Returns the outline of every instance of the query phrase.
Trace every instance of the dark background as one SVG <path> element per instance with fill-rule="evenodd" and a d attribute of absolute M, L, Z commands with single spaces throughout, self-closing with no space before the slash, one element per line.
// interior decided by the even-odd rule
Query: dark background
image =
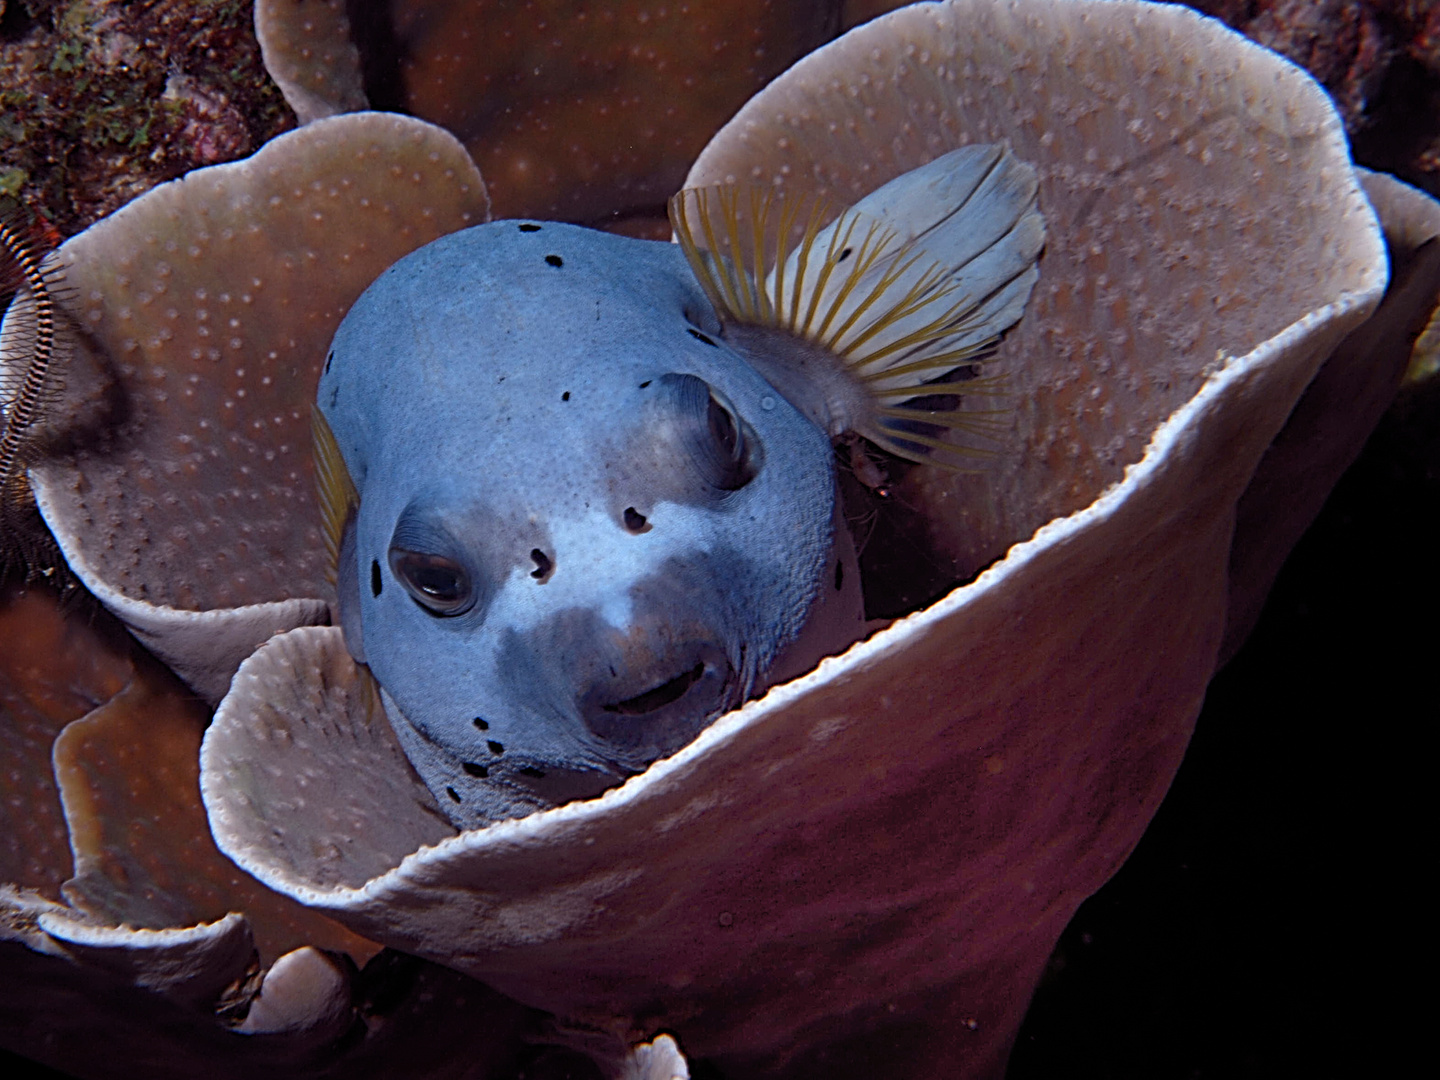
<path fill-rule="evenodd" d="M 1434 1023 L 1409 1019 L 1414 986 L 1429 985 L 1429 943 L 1420 921 L 1423 866 L 1433 860 L 1429 731 L 1440 713 L 1433 690 L 1440 591 L 1434 547 L 1440 492 L 1440 385 L 1404 392 L 1288 560 L 1251 639 L 1211 684 L 1193 741 L 1171 791 L 1133 856 L 1110 883 L 1081 907 L 1057 948 L 1012 1057 L 1009 1080 L 1067 1077 L 1216 1078 L 1389 1076 L 1386 1058 Z"/>

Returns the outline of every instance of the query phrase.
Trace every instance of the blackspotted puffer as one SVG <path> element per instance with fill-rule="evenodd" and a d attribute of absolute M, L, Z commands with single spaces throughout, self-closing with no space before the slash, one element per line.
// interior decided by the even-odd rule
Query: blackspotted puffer
<path fill-rule="evenodd" d="M 315 416 L 317 468 L 336 568 L 338 615 L 350 653 L 369 668 L 405 753 L 455 825 L 470 828 L 601 792 L 683 747 L 720 715 L 846 648 L 865 634 L 859 566 L 837 492 L 837 443 L 865 439 L 913 460 L 950 468 L 965 450 L 950 433 L 964 424 L 954 373 L 973 376 L 988 347 L 1019 318 L 1035 281 L 1044 234 L 1033 171 L 1000 147 L 966 147 L 896 179 L 838 217 L 820 203 L 731 187 L 681 192 L 670 205 L 679 244 L 643 241 L 553 222 L 497 221 L 443 237 L 391 266 L 358 300 L 337 331 L 319 383 Z"/>

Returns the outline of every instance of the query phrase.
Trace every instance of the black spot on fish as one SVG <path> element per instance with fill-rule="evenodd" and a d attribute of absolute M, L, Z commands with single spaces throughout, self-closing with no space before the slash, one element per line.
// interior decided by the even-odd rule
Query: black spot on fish
<path fill-rule="evenodd" d="M 646 517 L 638 512 L 634 507 L 627 507 L 623 513 L 623 520 L 625 528 L 629 531 L 636 534 L 647 531 L 648 526 Z"/>
<path fill-rule="evenodd" d="M 836 591 L 840 591 L 843 586 L 843 563 L 837 561 L 835 572 L 834 582 Z"/>
<path fill-rule="evenodd" d="M 324 368 L 324 374 L 328 374 L 331 369 L 331 367 L 334 357 L 334 351 L 332 350 L 327 355 L 327 356 Z"/>
<path fill-rule="evenodd" d="M 460 796 L 453 787 L 448 786 L 444 789 L 453 802 L 459 803 L 462 800 Z"/>
<path fill-rule="evenodd" d="M 647 380 L 638 385 L 640 389 L 648 388 L 651 384 L 653 380 Z"/>
<path fill-rule="evenodd" d="M 567 391 L 562 393 L 562 401 L 568 401 L 571 395 L 569 391 Z"/>
<path fill-rule="evenodd" d="M 519 770 L 520 774 L 528 777 L 537 778 L 542 778 L 546 775 L 543 770 L 532 766 L 526 766 Z"/>
<path fill-rule="evenodd" d="M 462 762 L 462 768 L 467 774 L 473 777 L 483 778 L 488 777 L 488 767 L 472 762 Z"/>
<path fill-rule="evenodd" d="M 380 568 L 377 560 L 372 560 L 371 575 L 371 583 L 372 595 L 377 597 L 381 594 L 382 588 L 382 580 Z"/>
<path fill-rule="evenodd" d="M 693 337 L 703 343 L 712 347 L 718 347 L 716 343 L 709 337 L 703 333 L 693 328 L 687 328 L 687 332 Z"/>
<path fill-rule="evenodd" d="M 488 730 L 490 726 L 487 721 L 480 717 L 475 717 L 473 723 L 476 728 L 480 730 Z"/>
<path fill-rule="evenodd" d="M 543 583 L 549 576 L 554 566 L 553 561 L 542 549 L 532 549 L 531 556 L 536 565 L 536 569 L 532 571 L 530 575 Z"/>
<path fill-rule="evenodd" d="M 523 223 L 518 226 L 519 231 L 528 233 L 541 231 L 542 226 L 532 223 Z"/>
<path fill-rule="evenodd" d="M 545 256 L 545 262 L 550 266 L 558 268 L 563 266 L 563 261 L 561 257 L 557 255 L 552 254 Z"/>
<path fill-rule="evenodd" d="M 847 247 L 841 253 L 836 260 L 837 264 L 846 260 L 852 254 L 852 249 Z"/>
<path fill-rule="evenodd" d="M 492 752 L 499 755 L 504 753 L 504 746 L 500 742 L 493 740 L 488 740 L 487 745 Z"/>

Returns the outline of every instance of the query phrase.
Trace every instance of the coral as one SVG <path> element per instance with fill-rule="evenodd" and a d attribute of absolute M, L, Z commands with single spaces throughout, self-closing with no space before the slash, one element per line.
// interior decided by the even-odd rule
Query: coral
<path fill-rule="evenodd" d="M 1218 18 L 1308 70 L 1332 94 L 1355 144 L 1357 159 L 1371 167 L 1387 171 L 1440 196 L 1440 8 L 1425 0 L 1193 0 L 1190 5 Z"/>
<path fill-rule="evenodd" d="M 53 222 L 63 235 L 70 235 L 157 184 L 197 167 L 248 154 L 293 123 L 278 91 L 265 74 L 251 29 L 251 3 L 246 0 L 31 0 L 9 4 L 0 19 L 0 197 L 21 196 Z"/>
<path fill-rule="evenodd" d="M 368 107 L 363 87 L 359 53 L 352 39 L 351 26 L 344 0 L 257 0 L 255 25 L 266 67 L 276 81 L 302 124 L 345 111 L 358 111 Z"/>
<path fill-rule="evenodd" d="M 42 193 L 45 208 L 68 233 L 152 183 L 186 167 L 259 146 L 265 136 L 258 134 L 267 123 L 276 131 L 289 123 L 271 88 L 254 72 L 253 45 L 240 30 L 248 4 L 205 4 L 215 14 L 214 25 L 181 24 L 177 12 L 183 6 L 187 21 L 196 5 L 33 2 L 10 1 L 0 7 L 0 37 L 3 41 L 5 77 L 16 70 L 29 82 L 8 85 L 7 111 L 0 118 L 0 189 L 14 194 L 29 184 Z M 18 879 L 53 893 L 69 871 L 59 823 L 59 802 L 47 769 L 47 746 L 54 732 L 86 708 L 100 704 L 120 687 L 111 685 L 125 673 L 124 661 L 112 668 L 103 644 L 60 645 L 83 621 L 61 632 L 28 612 L 38 609 L 22 605 L 13 625 L 26 625 L 27 666 L 18 675 L 6 673 L 9 701 L 24 697 L 24 706 L 13 710 L 22 723 L 7 728 L 7 756 L 13 746 L 17 761 L 25 763 L 10 780 L 23 773 L 23 784 L 12 789 L 20 807 L 35 806 L 37 813 L 20 815 L 36 826 L 31 834 L 11 833 L 13 846 L 0 852 L 14 867 Z M 1323 33 L 1300 34 L 1297 7 L 1229 4 L 1231 18 L 1250 17 L 1253 8 L 1285 14 L 1290 23 L 1272 13 L 1267 32 L 1287 35 L 1292 47 L 1313 49 L 1316 66 L 1334 74 L 1342 98 L 1357 110 L 1359 136 L 1386 128 L 1386 118 L 1398 109 L 1385 90 L 1397 61 L 1392 60 L 1388 75 L 1379 79 L 1374 73 L 1387 54 L 1404 58 L 1401 72 L 1419 73 L 1420 87 L 1434 87 L 1423 73 L 1432 71 L 1435 35 L 1425 5 L 1413 3 L 1361 6 L 1391 12 L 1385 16 L 1361 15 L 1354 35 L 1337 34 L 1329 54 L 1321 46 Z M 99 83 L 87 83 L 86 91 L 100 96 L 83 100 L 73 95 L 89 68 L 62 71 L 52 65 L 92 64 L 98 70 L 145 62 L 130 50 L 125 39 L 139 40 L 132 31 L 112 33 L 113 28 L 137 25 L 147 19 L 163 29 L 152 36 L 157 54 L 188 56 L 177 44 L 185 33 L 206 36 L 216 55 L 215 71 L 206 71 L 206 65 L 187 61 L 172 81 L 169 70 L 161 80 L 151 71 L 144 83 L 155 101 L 136 101 L 116 89 L 92 89 Z M 533 192 L 537 205 L 560 206 L 588 214 L 586 199 L 605 206 L 601 213 L 637 205 L 627 201 L 629 190 L 648 191 L 635 180 L 607 189 L 590 170 L 562 176 L 561 171 L 541 177 L 532 188 L 509 183 L 516 192 Z M 519 74 L 511 72 L 515 101 L 526 103 L 522 125 L 539 146 L 552 136 L 548 100 Z M 1139 423 L 1126 436 L 1133 444 L 1119 449 L 1090 482 L 1097 487 L 1120 473 L 1124 462 L 1139 454 L 1147 429 Z M 14 95 L 16 85 L 50 88 L 69 107 L 65 116 L 53 115 L 27 100 L 19 103 Z M 83 664 L 95 663 L 100 672 L 92 686 L 80 678 L 72 692 L 59 664 L 66 656 Z M 225 86 L 210 81 L 227 66 L 221 57 L 249 57 L 243 85 Z M 44 978 L 24 954 L 7 954 L 7 972 L 25 972 L 17 977 L 41 986 Z M 1400 27 L 1410 44 L 1403 47 L 1375 43 L 1375 28 Z M 462 980 L 441 995 L 448 1002 L 467 995 L 484 999 L 484 990 Z M 85 119 L 87 101 L 115 104 L 114 128 L 105 117 Z M 458 1008 L 454 1046 L 494 1045 L 462 1042 L 461 1032 L 474 1025 L 474 1014 Z M 72 997 L 67 1016 L 89 1015 L 94 1004 L 83 996 Z M 36 706 L 24 687 L 42 686 L 41 697 L 51 696 L 60 704 Z M 990 756 L 980 762 L 990 775 L 1003 774 L 1007 761 Z M 1188 395 L 1185 387 L 1151 387 L 1158 396 L 1173 393 L 1178 403 Z M 1084 402 L 1076 400 L 1075 433 L 1084 434 Z M 497 175 L 519 158 L 512 145 L 508 158 L 496 158 Z M 496 1040 L 502 1040 L 515 1030 L 500 1021 L 494 1028 Z M 1079 506 L 1084 494 L 1077 490 L 1060 495 Z M 177 1059 L 191 1061 L 190 1076 L 205 1063 L 177 1053 Z M 1402 159 L 1406 167 L 1429 160 L 1422 154 Z M 134 1025 L 119 1029 L 116 1038 L 134 1038 Z M 44 159 L 49 154 L 60 164 L 50 172 Z M 608 126 L 593 123 L 597 142 Z M 1423 125 L 1434 114 L 1416 109 Z M 156 1030 L 162 1028 L 154 1013 L 146 1014 Z M 1059 609 L 1073 601 L 1068 595 L 1056 601 Z M 729 911 L 730 921 L 717 925 L 732 928 L 736 917 Z M 991 529 L 990 544 L 1002 533 Z M 1109 626 L 1100 626 L 1095 633 L 1109 633 Z M 1063 458 L 1064 446 L 1051 447 Z M 1153 404 L 1163 417 L 1162 401 Z M 565 146 L 557 141 L 563 163 Z M 1120 778 L 1116 786 L 1124 786 L 1130 778 Z M 382 965 L 375 962 L 377 980 Z M 263 125 L 255 117 L 269 117 Z M 239 1053 L 231 1043 L 227 1052 Z M 420 1059 L 404 1058 L 409 1065 Z M 240 137 L 247 130 L 249 143 Z M 498 1065 L 496 1075 L 506 1075 Z"/>
<path fill-rule="evenodd" d="M 72 526 L 92 537 L 66 555 L 75 573 L 113 603 L 119 594 L 151 631 L 147 642 L 166 659 L 172 614 L 151 625 L 148 614 L 230 609 L 279 612 L 311 622 L 327 618 L 324 550 L 311 496 L 310 402 L 328 341 L 350 303 L 385 266 L 422 243 L 485 218 L 489 206 L 481 180 L 455 139 L 428 124 L 395 115 L 365 113 L 329 118 L 273 139 L 255 155 L 155 189 L 68 243 L 59 253 L 74 288 L 70 315 L 88 331 L 67 383 L 67 399 L 108 414 L 79 447 L 32 468 L 32 483 L 60 500 L 47 510 L 51 530 L 66 535 Z M 201 693 L 218 700 L 237 662 L 277 627 L 266 617 L 240 633 L 227 620 L 188 620 L 212 628 L 232 657 L 182 667 L 181 674 Z M 80 438 L 57 430 L 51 439 Z"/>
<path fill-rule="evenodd" d="M 1186 0 L 1189 6 L 1221 20 L 1258 43 L 1277 52 L 1309 71 L 1332 94 L 1354 142 L 1357 160 L 1372 168 L 1388 171 L 1434 195 L 1440 195 L 1440 9 L 1430 0 Z M 847 0 L 842 15 L 844 26 L 854 26 L 904 5 L 905 0 Z"/>
<path fill-rule="evenodd" d="M 134 677 L 130 644 L 113 623 L 103 620 L 98 625 L 80 613 L 68 619 L 46 589 L 25 590 L 11 584 L 0 591 L 0 637 L 7 643 L 0 657 L 0 752 L 3 762 L 3 796 L 0 800 L 0 880 L 37 890 L 52 899 L 59 899 L 59 886 L 71 874 L 71 858 L 59 792 L 50 767 L 53 742 L 65 726 L 112 698 Z"/>
<path fill-rule="evenodd" d="M 1234 501 L 1319 362 L 1379 298 L 1385 264 L 1371 211 L 1353 184 L 1335 114 L 1311 80 L 1206 22 L 1170 11 L 1127 22 L 1120 7 L 1032 3 L 1022 24 L 1005 6 L 971 3 L 904 11 L 809 57 L 751 101 L 701 155 L 689 179 L 698 186 L 743 178 L 781 187 L 797 177 L 846 202 L 958 144 L 1004 138 L 1037 170 L 1050 236 L 1036 305 L 1001 349 L 1031 409 L 985 502 L 938 479 L 921 491 L 938 527 L 999 550 L 1045 524 L 975 581 L 805 677 L 721 720 L 687 748 L 602 798 L 441 840 L 371 877 L 407 845 L 426 844 L 430 819 L 410 784 L 380 781 L 393 749 L 373 752 L 344 818 L 389 822 L 387 833 L 332 857 L 325 823 L 300 810 L 290 775 L 336 775 L 353 748 L 386 738 L 333 629 L 305 628 L 274 638 L 244 664 L 206 739 L 204 788 L 220 844 L 253 873 L 379 938 L 474 973 L 521 999 L 599 1024 L 674 1025 L 689 1046 L 745 1075 L 814 1075 L 839 1032 L 890 1044 L 890 1002 L 907 1001 L 907 1023 L 926 1015 L 932 1036 L 885 1065 L 892 1075 L 983 1075 L 1000 1061 L 1059 925 L 1130 849 L 1178 763 L 1220 640 Z M 239 795 L 223 784 L 232 761 L 270 760 L 275 784 Z M 1102 295 L 1103 275 L 1151 267 Z M 1219 95 L 1246 105 L 1207 123 Z M 1196 86 L 1187 63 L 1228 75 Z"/>
<path fill-rule="evenodd" d="M 0 879 L 40 891 L 106 923 L 158 928 L 193 925 L 239 909 L 247 912 L 266 962 L 298 944 L 317 942 L 367 959 L 377 948 L 259 886 L 215 851 L 199 802 L 197 754 L 207 711 L 102 615 L 67 619 L 48 589 L 11 587 L 0 594 L 0 624 L 8 644 L 0 674 L 0 705 L 6 762 L 0 811 L 5 845 L 0 850 Z"/>
<path fill-rule="evenodd" d="M 794 61 L 835 34 L 839 14 L 831 0 L 753 0 L 684 4 L 590 5 L 567 0 L 506 4 L 474 0 L 398 0 L 390 5 L 393 42 L 401 49 L 397 74 L 402 93 L 393 103 L 371 94 L 376 105 L 395 105 L 453 131 L 467 145 L 491 188 L 497 215 L 598 222 L 646 212 L 659 216 L 698 150 L 741 103 Z"/>
<path fill-rule="evenodd" d="M 63 797 L 75 866 L 63 890 L 68 903 L 107 924 L 158 929 L 189 926 L 217 919 L 232 911 L 243 911 L 255 935 L 262 963 L 269 964 L 286 951 L 307 943 L 349 953 L 360 963 L 377 953 L 378 947 L 319 919 L 310 911 L 274 895 L 219 856 L 212 845 L 198 798 L 198 745 L 208 714 L 203 706 L 171 680 L 146 671 L 112 699 L 64 728 L 54 747 L 55 775 Z"/>

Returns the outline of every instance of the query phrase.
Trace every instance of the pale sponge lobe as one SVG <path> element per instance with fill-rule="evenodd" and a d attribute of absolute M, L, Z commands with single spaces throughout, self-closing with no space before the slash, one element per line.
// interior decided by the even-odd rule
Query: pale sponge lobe
<path fill-rule="evenodd" d="M 833 0 L 734 0 L 703 4 L 580 5 L 571 0 L 531 0 L 523 4 L 468 0 L 398 0 L 390 5 L 406 111 L 444 126 L 463 141 L 492 186 L 496 217 L 606 223 L 619 214 L 649 213 L 679 188 L 687 168 L 708 139 L 744 101 L 794 61 L 833 35 L 836 15 Z"/>
<path fill-rule="evenodd" d="M 736 1076 L 807 1064 L 893 1032 L 895 1001 L 917 1002 L 928 1038 L 886 1042 L 885 1076 L 997 1076 L 1057 938 L 1077 908 L 1133 851 L 1185 753 L 1224 631 L 1235 508 L 1260 459 L 1322 361 L 1371 312 L 1385 288 L 1385 257 L 1374 215 L 1357 188 L 1339 126 L 1320 89 L 1285 63 L 1184 10 L 1156 4 L 996 1 L 912 6 L 858 30 L 773 82 L 702 157 L 692 184 L 801 188 L 846 204 L 963 144 L 1004 142 L 1035 168 L 1050 235 L 1031 309 L 1001 346 L 1028 387 L 1013 457 L 982 484 L 994 506 L 973 511 L 983 539 L 1010 542 L 1024 523 L 1082 507 L 1036 531 L 976 580 L 708 727 L 693 743 L 604 795 L 446 839 L 353 888 L 284 834 L 315 828 L 320 815 L 302 806 L 296 822 L 265 794 L 240 799 L 223 783 L 228 763 L 276 750 L 275 718 L 250 705 L 222 709 L 206 738 L 205 793 L 218 843 L 246 869 L 394 947 L 428 956 L 567 1017 L 677 1031 L 696 1058 L 722 1056 Z M 355 725 L 341 725 L 328 703 L 285 715 L 300 746 L 289 772 L 334 767 L 349 779 Z M 276 685 L 344 650 L 336 629 L 295 630 L 256 655 Z M 398 775 L 388 788 L 375 781 L 368 819 L 401 820 L 415 803 Z"/>
<path fill-rule="evenodd" d="M 38 503 L 76 575 L 200 693 L 218 701 L 239 661 L 277 629 L 325 619 L 331 589 L 314 488 L 310 428 L 311 402 L 330 338 L 345 311 L 385 266 L 441 235 L 487 219 L 489 203 L 479 173 L 455 139 L 438 128 L 405 117 L 363 112 L 319 121 L 273 140 L 248 160 L 197 171 L 148 193 L 65 244 L 59 252 L 71 294 L 63 311 L 85 335 L 66 385 L 66 411 L 47 426 L 54 456 L 31 470 Z M 220 610 L 251 606 L 238 621 Z"/>
<path fill-rule="evenodd" d="M 241 842 L 257 844 L 259 860 L 273 867 L 298 867 L 311 884 L 356 886 L 395 867 L 411 852 L 455 833 L 407 760 L 382 709 L 372 677 L 351 659 L 337 627 L 304 627 L 271 639 L 243 664 L 216 718 L 223 722 L 201 747 L 202 793 L 212 826 L 221 835 L 232 835 L 260 816 L 277 826 Z M 283 869 L 263 878 L 268 884 L 295 879 Z"/>
<path fill-rule="evenodd" d="M 353 1015 L 349 968 L 320 950 L 305 945 L 280 957 L 266 974 L 258 995 L 237 1030 L 243 1034 L 305 1034 L 307 1044 L 319 1045 L 339 1037 L 350 1024 Z"/>
<path fill-rule="evenodd" d="M 635 1047 L 625 1062 L 622 1080 L 690 1080 L 688 1064 L 673 1037 L 666 1035 L 660 1035 L 650 1042 Z"/>
<path fill-rule="evenodd" d="M 345 0 L 257 0 L 255 7 L 255 28 L 265 67 L 302 125 L 333 115 L 367 109 L 369 105 L 364 89 L 360 54 L 353 41 Z"/>
<path fill-rule="evenodd" d="M 244 912 L 263 963 L 305 943 L 349 953 L 362 964 L 378 947 L 287 898 L 273 893 L 242 872 L 215 849 L 202 808 L 199 786 L 199 751 L 207 711 L 172 680 L 139 671 L 131 683 L 114 698 L 67 726 L 54 745 L 54 767 L 73 853 L 74 872 L 61 891 L 73 910 L 103 925 L 163 930 L 215 920 L 231 911 Z M 244 786 L 248 780 L 246 766 L 233 769 L 228 782 Z"/>
<path fill-rule="evenodd" d="M 52 745 L 63 728 L 120 691 L 134 676 L 128 640 L 108 632 L 106 624 L 70 617 L 50 590 L 21 588 L 12 584 L 0 591 L 0 694 L 0 850 L 0 881 L 40 891 L 53 901 L 72 866 L 68 835 L 51 762 Z"/>
<path fill-rule="evenodd" d="M 115 973 L 133 984 L 200 1008 L 210 1009 L 227 985 L 243 974 L 255 951 L 250 926 L 240 913 L 231 912 L 214 921 L 193 926 L 152 930 L 121 926 L 97 926 L 57 906 L 43 911 L 36 919 L 36 928 L 74 960 Z"/>
<path fill-rule="evenodd" d="M 1193 395 L 1211 373 L 1367 276 L 1376 222 L 1349 169 L 1342 128 L 1326 94 L 1305 73 L 1188 9 L 1142 4 L 1036 0 L 1021 5 L 959 0 L 901 8 L 811 54 L 759 94 L 714 138 L 691 170 L 686 186 L 739 183 L 810 192 L 844 205 L 961 145 L 1003 142 L 1035 171 L 1048 235 L 1040 275 L 1024 317 L 999 347 L 993 368 L 1006 377 L 1009 439 L 983 479 L 917 470 L 896 498 L 932 508 L 946 519 L 939 541 L 963 578 L 1050 519 L 1083 507 L 1139 459 L 1156 425 Z"/>

